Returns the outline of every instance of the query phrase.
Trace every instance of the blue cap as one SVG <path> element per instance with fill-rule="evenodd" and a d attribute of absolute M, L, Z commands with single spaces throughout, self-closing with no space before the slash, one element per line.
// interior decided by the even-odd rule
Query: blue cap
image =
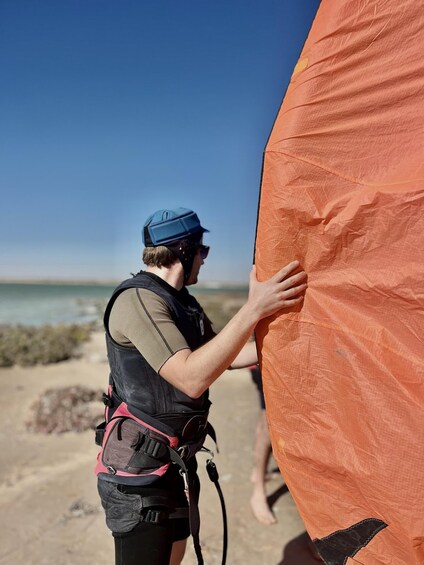
<path fill-rule="evenodd" d="M 180 207 L 172 209 L 163 209 L 156 212 L 147 219 L 143 228 L 143 241 L 146 247 L 153 247 L 165 244 L 209 231 L 201 226 L 200 221 L 196 213 L 191 210 Z"/>

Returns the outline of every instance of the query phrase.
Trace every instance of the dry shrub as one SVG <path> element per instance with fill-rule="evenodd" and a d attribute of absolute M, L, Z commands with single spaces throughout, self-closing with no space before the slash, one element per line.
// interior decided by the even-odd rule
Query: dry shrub
<path fill-rule="evenodd" d="M 44 392 L 37 401 L 33 404 L 32 409 L 33 414 L 31 420 L 27 422 L 27 428 L 33 431 L 43 433 L 61 433 L 69 431 L 81 432 L 90 429 L 94 429 L 103 418 L 104 406 L 102 402 L 102 391 L 93 390 L 86 387 L 76 385 L 62 388 L 49 389 Z"/>
<path fill-rule="evenodd" d="M 77 355 L 79 345 L 88 339 L 92 330 L 93 325 L 70 325 L 46 326 L 36 327 L 19 325 L 15 326 L 0 326 L 0 367 L 10 367 L 16 364 L 26 366 L 54 363 L 68 359 Z"/>

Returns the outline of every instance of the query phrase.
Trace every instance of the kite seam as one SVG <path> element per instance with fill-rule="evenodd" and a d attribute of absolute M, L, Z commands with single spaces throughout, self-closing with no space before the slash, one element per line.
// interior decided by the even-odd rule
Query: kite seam
<path fill-rule="evenodd" d="M 317 164 L 312 161 L 302 158 L 284 151 L 266 150 L 265 153 L 272 153 L 284 155 L 291 158 L 308 164 L 321 169 L 337 177 L 350 182 L 353 184 L 360 184 L 358 185 L 374 188 L 390 186 L 396 186 L 412 182 L 424 181 L 424 178 L 420 178 L 401 181 L 393 183 L 375 184 L 367 182 L 363 182 L 358 179 L 352 178 L 341 174 L 340 172 L 332 170 L 322 165 Z"/>

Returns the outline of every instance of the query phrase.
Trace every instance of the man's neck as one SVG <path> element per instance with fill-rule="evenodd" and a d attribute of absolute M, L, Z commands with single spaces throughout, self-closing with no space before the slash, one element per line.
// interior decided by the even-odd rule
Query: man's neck
<path fill-rule="evenodd" d="M 160 267 L 148 266 L 145 271 L 152 273 L 161 278 L 171 286 L 177 290 L 181 290 L 184 285 L 184 275 L 183 270 L 181 265 L 175 264 L 170 267 Z"/>

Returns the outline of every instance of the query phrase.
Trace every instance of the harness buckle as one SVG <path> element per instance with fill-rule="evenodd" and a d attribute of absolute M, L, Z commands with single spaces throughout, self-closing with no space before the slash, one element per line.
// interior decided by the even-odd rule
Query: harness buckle
<path fill-rule="evenodd" d="M 182 469 L 180 469 L 179 472 L 180 476 L 183 478 L 184 486 L 184 490 L 187 500 L 189 503 L 190 505 L 189 494 L 189 485 L 187 473 Z"/>
<path fill-rule="evenodd" d="M 166 519 L 167 519 L 169 514 L 167 512 L 156 510 L 151 510 L 149 509 L 146 513 L 145 517 L 144 517 L 143 521 L 150 523 L 156 524 L 160 524 L 162 522 Z"/>
<path fill-rule="evenodd" d="M 179 455 L 180 455 L 181 459 L 184 459 L 187 455 L 189 451 L 189 447 L 186 445 L 185 445 L 178 447 L 176 450 Z"/>

